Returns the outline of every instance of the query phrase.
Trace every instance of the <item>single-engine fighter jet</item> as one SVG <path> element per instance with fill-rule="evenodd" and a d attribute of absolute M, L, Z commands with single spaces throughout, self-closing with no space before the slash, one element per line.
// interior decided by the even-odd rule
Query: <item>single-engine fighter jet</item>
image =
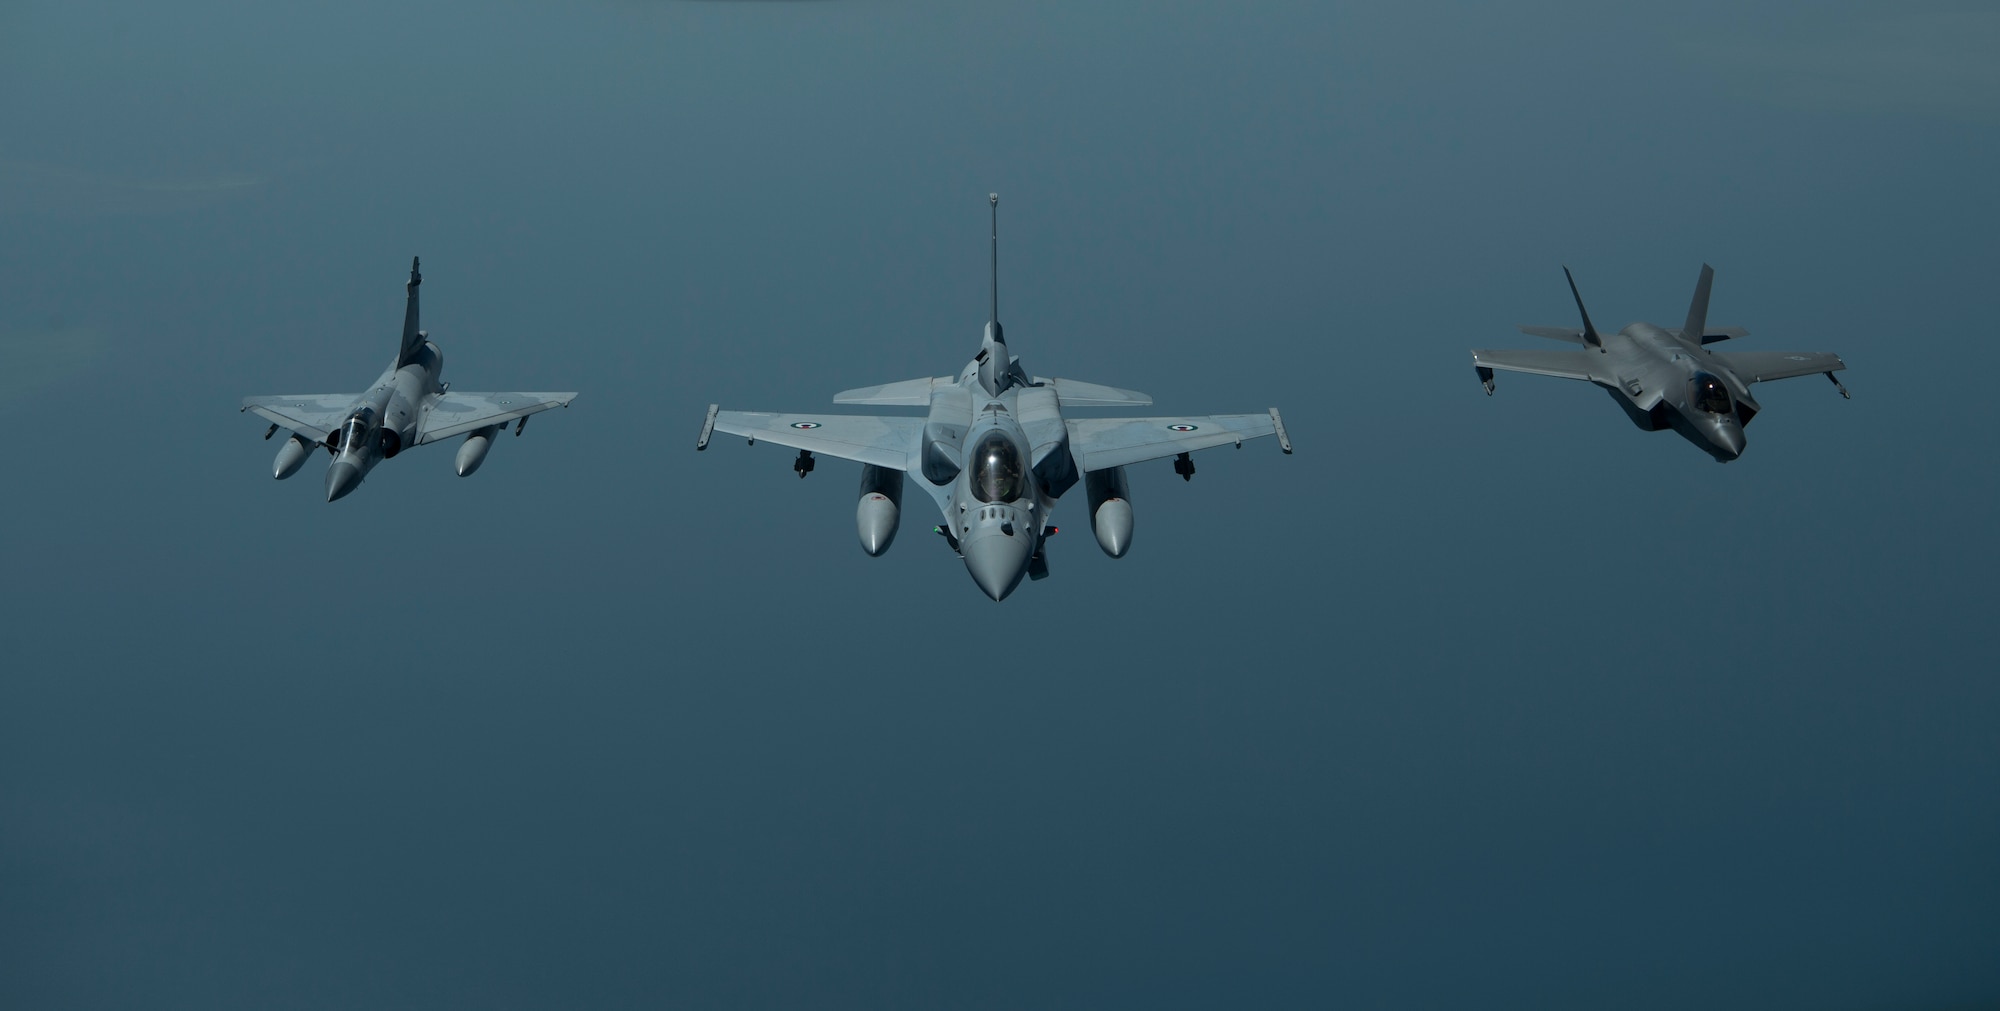
<path fill-rule="evenodd" d="M 1634 322 L 1615 334 L 1602 335 L 1594 328 L 1567 267 L 1563 268 L 1581 318 L 1582 328 L 1519 326 L 1523 333 L 1584 345 L 1576 351 L 1473 350 L 1476 373 L 1490 397 L 1497 369 L 1590 381 L 1604 388 L 1642 430 L 1655 431 L 1671 428 L 1721 462 L 1735 460 L 1746 447 L 1743 429 L 1762 409 L 1750 393 L 1748 384 L 1820 373 L 1830 379 L 1844 398 L 1850 395 L 1833 373 L 1846 368 L 1839 355 L 1825 352 L 1715 352 L 1706 345 L 1749 334 L 1740 327 L 1708 327 L 1706 321 L 1714 270 L 1704 263 L 1684 325 L 1679 330 Z"/>
<path fill-rule="evenodd" d="M 413 257 L 400 352 L 370 389 L 360 394 L 318 394 L 247 397 L 240 410 L 253 412 L 272 422 L 264 437 L 268 440 L 282 428 L 290 430 L 273 464 L 273 476 L 282 481 L 298 471 L 314 447 L 324 447 L 333 458 L 324 483 L 329 503 L 353 491 L 376 464 L 397 455 L 403 448 L 428 444 L 459 435 L 467 436 L 455 459 L 458 476 L 469 476 L 482 464 L 496 435 L 512 420 L 518 437 L 529 416 L 554 407 L 567 407 L 577 393 L 453 393 L 441 379 L 443 357 L 437 344 L 419 326 L 419 261 Z"/>
<path fill-rule="evenodd" d="M 834 403 L 928 408 L 928 417 L 758 413 L 709 409 L 695 448 L 704 450 L 716 430 L 800 450 L 792 467 L 802 478 L 814 469 L 816 452 L 862 463 L 857 522 L 862 548 L 873 557 L 887 551 L 897 531 L 907 471 L 919 475 L 915 484 L 933 499 L 945 518 L 933 531 L 963 559 L 974 581 L 992 600 L 1004 599 L 1026 578 L 1047 576 L 1046 540 L 1057 531 L 1048 521 L 1057 499 L 1080 481 L 1085 485 L 1095 538 L 1106 554 L 1122 558 L 1130 547 L 1134 521 L 1125 466 L 1175 456 L 1175 471 L 1186 479 L 1195 473 L 1189 453 L 1275 434 L 1285 454 L 1293 451 L 1277 409 L 1255 414 L 1127 419 L 1065 419 L 1064 409 L 1082 407 L 1134 407 L 1152 404 L 1145 394 L 1065 379 L 1031 378 L 1009 352 L 997 314 L 997 195 L 988 196 L 993 216 L 993 298 L 980 350 L 956 377 L 920 378 L 841 392 Z"/>

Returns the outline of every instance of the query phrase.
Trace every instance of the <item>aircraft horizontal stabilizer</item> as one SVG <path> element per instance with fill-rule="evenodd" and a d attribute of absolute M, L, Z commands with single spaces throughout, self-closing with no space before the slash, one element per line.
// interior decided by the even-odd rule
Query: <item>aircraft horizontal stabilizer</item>
<path fill-rule="evenodd" d="M 1064 407 L 1104 407 L 1149 406 L 1154 402 L 1150 396 L 1140 392 L 1061 378 L 1051 379 L 1035 377 L 1034 384 L 1054 387 L 1057 393 L 1059 404 Z"/>
<path fill-rule="evenodd" d="M 1726 340 L 1743 338 L 1749 336 L 1749 331 L 1741 327 L 1706 327 L 1701 335 L 1699 343 L 1706 345 Z M 1677 328 L 1669 331 L 1678 336 L 1686 336 L 1682 329 Z"/>
<path fill-rule="evenodd" d="M 1517 329 L 1522 332 L 1531 335 L 1574 343 L 1584 344 L 1583 332 L 1573 327 L 1552 326 L 1518 325 Z"/>
<path fill-rule="evenodd" d="M 935 384 L 951 385 L 952 379 L 919 378 L 874 386 L 852 389 L 840 392 L 833 398 L 833 402 L 839 404 L 863 404 L 883 406 L 929 406 Z"/>

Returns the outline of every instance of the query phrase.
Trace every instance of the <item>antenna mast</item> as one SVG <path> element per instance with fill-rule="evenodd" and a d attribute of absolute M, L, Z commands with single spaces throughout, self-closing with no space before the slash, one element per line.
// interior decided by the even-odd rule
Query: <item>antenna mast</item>
<path fill-rule="evenodd" d="M 989 203 L 991 208 L 992 226 L 992 241 L 991 262 L 992 266 L 990 319 L 997 323 L 997 209 L 998 197 L 997 193 L 989 193 Z"/>

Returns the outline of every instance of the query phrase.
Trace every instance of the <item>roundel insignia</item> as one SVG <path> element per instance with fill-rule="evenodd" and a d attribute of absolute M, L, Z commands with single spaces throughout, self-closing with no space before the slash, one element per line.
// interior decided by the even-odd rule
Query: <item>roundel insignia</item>
<path fill-rule="evenodd" d="M 790 427 L 802 430 L 810 430 L 822 427 L 821 423 L 808 421 L 794 422 Z"/>
<path fill-rule="evenodd" d="M 1190 432 L 1198 430 L 1198 426 L 1182 423 L 1167 426 L 1169 430 L 1177 432 Z"/>

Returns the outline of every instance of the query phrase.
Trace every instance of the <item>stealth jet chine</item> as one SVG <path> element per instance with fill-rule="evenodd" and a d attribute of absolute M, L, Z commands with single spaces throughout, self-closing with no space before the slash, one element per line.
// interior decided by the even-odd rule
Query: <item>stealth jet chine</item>
<path fill-rule="evenodd" d="M 994 261 L 992 310 L 979 351 L 956 377 L 920 378 L 842 392 L 833 399 L 838 404 L 928 408 L 926 417 L 756 413 L 710 407 L 695 448 L 704 449 L 717 431 L 799 449 L 793 468 L 802 478 L 814 469 L 816 452 L 863 464 L 856 515 L 859 538 L 867 555 L 886 552 L 897 532 L 907 472 L 943 513 L 944 522 L 933 530 L 962 558 L 976 584 L 996 602 L 1008 596 L 1022 581 L 1047 576 L 1046 542 L 1056 530 L 1048 521 L 1058 498 L 1080 482 L 1085 486 L 1093 529 L 1102 551 L 1114 558 L 1125 556 L 1131 543 L 1133 516 L 1125 466 L 1174 456 L 1176 472 L 1186 479 L 1194 474 L 1191 452 L 1276 435 L 1285 454 L 1293 452 L 1277 409 L 1254 414 L 1117 419 L 1065 418 L 1068 408 L 1148 406 L 1152 401 L 1145 394 L 1066 379 L 1031 377 L 1009 351 L 997 314 L 997 195 L 991 195 Z"/>
<path fill-rule="evenodd" d="M 1849 392 L 1832 373 L 1846 368 L 1839 355 L 1826 352 L 1720 352 L 1709 350 L 1708 345 L 1749 334 L 1740 327 L 1708 327 L 1706 321 L 1714 270 L 1704 263 L 1683 327 L 1678 330 L 1634 322 L 1615 334 L 1601 335 L 1593 326 L 1567 267 L 1563 268 L 1581 318 L 1581 328 L 1520 326 L 1524 333 L 1583 345 L 1575 351 L 1473 350 L 1474 368 L 1488 395 L 1493 394 L 1496 369 L 1589 381 L 1604 388 L 1642 430 L 1657 431 L 1671 428 L 1722 463 L 1735 460 L 1746 447 L 1744 428 L 1762 409 L 1748 389 L 1752 383 L 1823 373 L 1846 398 Z"/>
<path fill-rule="evenodd" d="M 439 347 L 419 325 L 419 261 L 413 257 L 400 350 L 373 386 L 361 394 L 315 394 L 247 397 L 240 410 L 256 413 L 272 423 L 264 435 L 267 440 L 282 429 L 290 430 L 273 464 L 273 476 L 282 481 L 298 471 L 314 448 L 323 446 L 333 458 L 324 481 L 329 503 L 353 491 L 374 466 L 405 449 L 461 435 L 466 437 L 454 461 L 459 476 L 469 476 L 481 465 L 500 431 L 512 420 L 518 437 L 529 416 L 554 407 L 567 407 L 576 393 L 453 393 L 442 379 L 443 357 Z"/>

